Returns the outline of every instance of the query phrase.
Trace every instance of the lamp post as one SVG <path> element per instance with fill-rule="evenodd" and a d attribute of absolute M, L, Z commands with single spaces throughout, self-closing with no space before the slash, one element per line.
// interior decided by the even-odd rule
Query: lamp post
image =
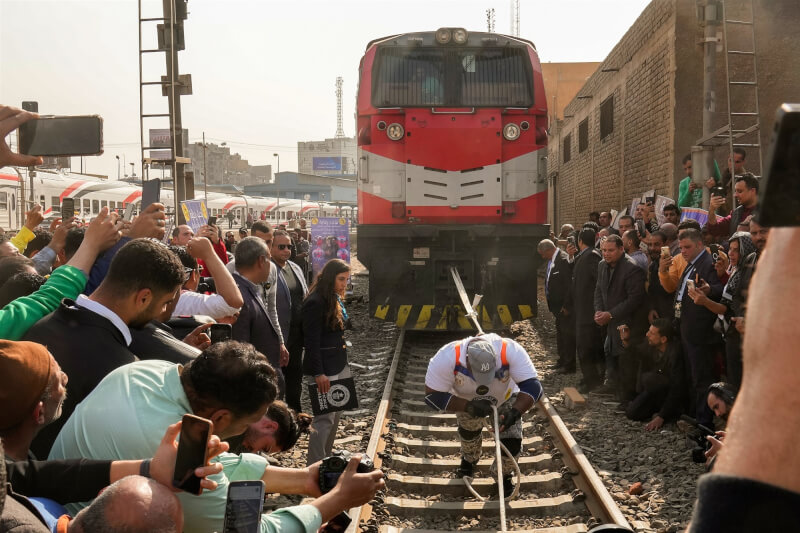
<path fill-rule="evenodd" d="M 120 157 L 119 155 L 116 155 L 116 159 L 118 164 L 118 171 L 117 180 L 121 179 L 120 178 L 120 166 L 121 162 Z"/>

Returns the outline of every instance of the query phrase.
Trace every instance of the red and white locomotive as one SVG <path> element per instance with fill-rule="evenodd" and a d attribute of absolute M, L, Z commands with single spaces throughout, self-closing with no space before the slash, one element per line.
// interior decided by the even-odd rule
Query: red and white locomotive
<path fill-rule="evenodd" d="M 492 33 L 470 32 L 460 28 L 443 28 L 433 32 L 406 33 L 370 41 L 361 62 L 357 100 L 359 240 L 359 258 L 370 271 L 370 310 L 374 315 L 410 329 L 464 329 L 468 327 L 449 270 L 456 266 L 468 292 L 486 295 L 478 311 L 485 328 L 497 329 L 535 314 L 537 297 L 536 283 L 537 243 L 548 235 L 546 167 L 547 107 L 540 62 L 533 43 L 524 39 Z"/>

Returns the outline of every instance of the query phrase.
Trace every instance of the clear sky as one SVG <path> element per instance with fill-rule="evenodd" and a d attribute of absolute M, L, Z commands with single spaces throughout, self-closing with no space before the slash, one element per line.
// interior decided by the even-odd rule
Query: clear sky
<path fill-rule="evenodd" d="M 349 137 L 354 134 L 354 109 L 358 62 L 368 41 L 385 35 L 450 26 L 486 31 L 486 8 L 495 8 L 495 32 L 510 32 L 510 0 L 190 0 L 185 30 L 186 50 L 179 53 L 180 72 L 192 74 L 193 95 L 182 98 L 183 124 L 189 131 L 191 142 L 199 141 L 204 130 L 208 142 L 226 142 L 252 164 L 276 164 L 272 153 L 280 153 L 281 170 L 297 170 L 296 142 L 332 138 L 336 129 L 335 77 L 343 76 L 344 131 Z M 19 106 L 22 100 L 38 100 L 41 114 L 99 114 L 104 117 L 105 155 L 86 159 L 86 171 L 117 177 L 116 155 L 136 164 L 136 174 L 140 174 L 137 0 L 0 0 L 0 103 Z M 520 35 L 535 42 L 542 62 L 602 61 L 642 11 L 649 0 L 521 0 Z M 150 54 L 145 63 L 145 77 L 152 80 L 165 73 L 164 54 Z M 161 88 L 151 88 L 145 113 L 166 111 L 166 99 L 156 94 Z M 142 0 L 146 16 L 159 16 L 162 0 Z M 144 25 L 144 46 L 155 43 L 155 25 Z M 168 123 L 149 120 L 144 128 L 166 128 Z"/>

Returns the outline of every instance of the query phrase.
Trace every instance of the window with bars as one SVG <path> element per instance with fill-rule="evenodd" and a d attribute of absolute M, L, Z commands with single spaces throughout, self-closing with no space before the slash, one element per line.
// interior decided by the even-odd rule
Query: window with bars
<path fill-rule="evenodd" d="M 602 140 L 613 132 L 614 128 L 614 98 L 613 94 L 601 103 L 600 108 L 600 139 Z"/>
<path fill-rule="evenodd" d="M 571 157 L 571 134 L 569 134 L 564 137 L 563 144 L 563 162 L 566 163 L 570 161 Z"/>
<path fill-rule="evenodd" d="M 386 46 L 378 49 L 372 80 L 372 103 L 377 107 L 413 107 L 436 106 L 465 107 L 530 107 L 533 103 L 532 70 L 526 48 L 399 48 Z"/>
<path fill-rule="evenodd" d="M 588 148 L 589 138 L 589 129 L 588 118 L 587 118 L 580 122 L 578 129 L 578 139 L 579 143 L 578 148 L 580 153 L 584 152 Z"/>

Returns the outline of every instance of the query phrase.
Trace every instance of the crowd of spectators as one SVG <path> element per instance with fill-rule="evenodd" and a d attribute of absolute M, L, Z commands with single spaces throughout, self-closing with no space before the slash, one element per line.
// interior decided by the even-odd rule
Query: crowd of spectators
<path fill-rule="evenodd" d="M 292 448 L 311 423 L 311 417 L 299 412 L 304 349 L 309 344 L 301 311 L 307 294 L 316 288 L 307 286 L 307 242 L 301 232 L 274 231 L 264 221 L 253 221 L 239 232 L 239 240 L 212 224 L 193 229 L 185 224 L 177 226 L 166 245 L 167 216 L 163 204 L 153 203 L 129 223 L 106 208 L 84 226 L 75 219 L 55 220 L 45 228 L 40 206 L 28 210 L 23 228 L 12 235 L 0 235 L 0 452 L 5 466 L 0 471 L 0 531 L 51 532 L 222 532 L 228 488 L 232 481 L 262 480 L 268 493 L 299 494 L 316 498 L 309 504 L 287 507 L 261 517 L 260 531 L 312 532 L 342 511 L 369 501 L 384 484 L 382 472 L 355 473 L 359 457 L 355 456 L 332 491 L 320 493 L 318 461 L 298 470 L 271 465 L 268 456 Z M 192 414 L 212 421 L 214 436 L 207 442 L 209 462 L 195 470 L 203 489 L 199 495 L 177 491 L 172 486 L 182 416 Z M 5 141 L 6 135 L 35 114 L 0 105 L 0 165 L 39 165 L 41 159 L 12 153 Z M 230 324 L 230 339 L 212 343 L 207 331 L 216 324 Z"/>
<path fill-rule="evenodd" d="M 539 244 L 539 252 L 545 261 L 545 291 L 551 312 L 556 316 L 559 373 L 581 372 L 579 391 L 586 394 L 611 394 L 619 403 L 617 412 L 640 422 L 650 432 L 687 415 L 703 426 L 714 427 L 716 412 L 712 385 L 721 381 L 733 400 L 742 382 L 744 327 L 750 283 L 768 239 L 769 230 L 760 224 L 758 209 L 759 180 L 743 169 L 744 151 L 737 148 L 732 162 L 733 170 L 698 186 L 691 180 L 681 182 L 681 205 L 689 208 L 702 198 L 703 186 L 711 190 L 707 224 L 702 226 L 692 218 L 682 217 L 682 207 L 671 203 L 657 216 L 652 203 L 640 202 L 632 215 L 622 215 L 613 220 L 610 211 L 593 212 L 581 226 L 563 225 L 559 236 Z M 722 215 L 727 198 L 719 193 L 718 185 L 732 186 L 736 206 Z M 691 157 L 683 161 L 688 173 L 691 169 Z M 724 424 L 724 417 L 717 416 L 717 424 Z"/>

